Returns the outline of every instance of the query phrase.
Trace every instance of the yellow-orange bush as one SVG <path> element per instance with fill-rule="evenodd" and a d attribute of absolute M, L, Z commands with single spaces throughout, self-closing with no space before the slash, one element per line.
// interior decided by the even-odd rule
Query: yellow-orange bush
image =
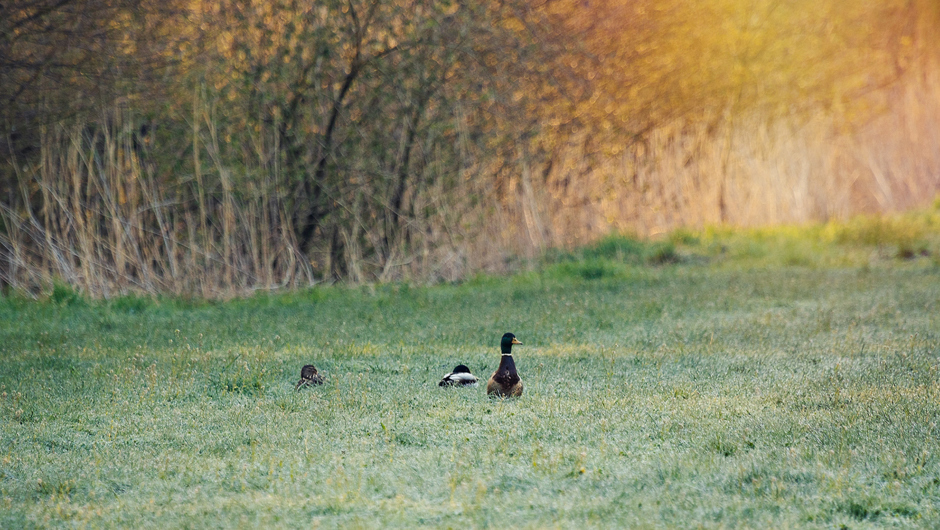
<path fill-rule="evenodd" d="M 940 114 L 937 53 L 940 8 L 928 0 L 780 1 L 524 0 L 484 4 L 408 0 L 161 2 L 15 0 L 0 19 L 0 96 L 5 97 L 0 184 L 0 282 L 33 289 L 59 277 L 98 295 L 133 289 L 218 294 L 307 284 L 325 279 L 456 278 L 480 269 L 505 267 L 511 255 L 531 255 L 551 246 L 574 245 L 616 229 L 654 235 L 680 225 L 779 223 L 903 208 L 922 203 L 937 193 L 940 158 L 935 149 Z M 86 55 L 61 45 L 83 41 Z"/>

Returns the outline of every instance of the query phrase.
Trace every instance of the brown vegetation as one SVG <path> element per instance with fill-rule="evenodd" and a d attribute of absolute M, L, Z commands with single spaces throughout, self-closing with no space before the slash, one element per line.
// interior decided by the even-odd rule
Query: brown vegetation
<path fill-rule="evenodd" d="M 940 187 L 940 86 L 936 35 L 940 11 L 928 0 L 881 2 L 652 2 L 647 0 L 511 1 L 482 5 L 414 0 L 160 2 L 87 0 L 14 0 L 0 17 L 0 130 L 0 283 L 32 291 L 59 279 L 100 297 L 133 290 L 218 296 L 307 285 L 326 280 L 456 279 L 479 270 L 504 270 L 516 256 L 534 256 L 548 247 L 573 245 L 615 230 L 652 235 L 680 226 L 798 222 L 913 207 L 931 199 Z"/>

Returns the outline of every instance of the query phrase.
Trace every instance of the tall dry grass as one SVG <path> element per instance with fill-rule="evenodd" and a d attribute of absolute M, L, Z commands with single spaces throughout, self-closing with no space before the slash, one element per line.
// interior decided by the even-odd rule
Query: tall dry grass
<path fill-rule="evenodd" d="M 840 219 L 863 213 L 885 213 L 925 206 L 940 192 L 940 81 L 935 70 L 910 83 L 891 87 L 867 116 L 850 123 L 829 113 L 770 121 L 756 117 L 719 121 L 717 128 L 702 124 L 663 127 L 653 131 L 647 141 L 614 156 L 599 156 L 585 146 L 584 138 L 573 141 L 561 152 L 546 178 L 533 184 L 530 171 L 521 163 L 515 183 L 519 200 L 509 219 L 499 221 L 504 228 L 501 245 L 530 256 L 546 246 L 572 246 L 616 231 L 654 237 L 679 227 L 701 227 L 711 225 L 752 226 Z"/>
<path fill-rule="evenodd" d="M 128 110 L 117 107 L 102 115 L 96 126 L 48 126 L 41 134 L 41 156 L 36 163 L 14 163 L 16 187 L 0 201 L 2 282 L 34 293 L 62 280 L 91 295 L 107 297 L 131 291 L 227 297 L 264 289 L 289 289 L 332 279 L 328 272 L 342 269 L 349 280 L 361 282 L 409 279 L 420 281 L 457 280 L 481 271 L 509 271 L 551 247 L 570 247 L 616 231 L 653 237 L 676 228 L 722 224 L 749 226 L 845 218 L 858 213 L 889 212 L 925 205 L 940 191 L 940 80 L 936 71 L 890 89 L 868 117 L 848 124 L 825 113 L 799 119 L 768 121 L 757 117 L 718 121 L 718 126 L 686 124 L 656 129 L 643 141 L 616 155 L 599 156 L 586 138 L 576 137 L 554 154 L 551 164 L 519 147 L 502 160 L 487 159 L 468 149 L 459 173 L 439 176 L 431 163 L 407 190 L 397 216 L 377 221 L 374 200 L 380 190 L 369 180 L 367 167 L 333 198 L 338 214 L 308 256 L 301 253 L 291 220 L 292 185 L 279 171 L 275 134 L 259 134 L 252 148 L 233 157 L 220 134 L 210 107 L 195 97 L 189 135 L 191 174 L 178 174 L 180 162 L 152 156 L 160 137 L 141 133 L 139 120 Z M 387 255 L 374 252 L 383 244 Z"/>
<path fill-rule="evenodd" d="M 3 205 L 0 215 L 7 232 L 0 237 L 5 253 L 4 281 L 11 285 L 34 292 L 60 280 L 93 295 L 106 297 L 130 291 L 183 294 L 211 297 L 263 288 L 287 288 L 312 283 L 313 276 L 307 261 L 299 258 L 292 236 L 270 192 L 278 175 L 260 170 L 236 200 L 231 186 L 230 169 L 219 160 L 211 177 L 197 173 L 177 186 L 166 186 L 165 172 L 173 169 L 159 166 L 147 155 L 155 138 L 140 133 L 132 116 L 118 107 L 102 115 L 96 127 L 53 125 L 41 132 L 41 159 L 35 164 L 15 165 L 20 203 Z M 210 120 L 194 119 L 193 143 L 206 142 L 194 152 L 216 154 L 218 145 Z M 218 185 L 222 193 L 208 191 Z"/>

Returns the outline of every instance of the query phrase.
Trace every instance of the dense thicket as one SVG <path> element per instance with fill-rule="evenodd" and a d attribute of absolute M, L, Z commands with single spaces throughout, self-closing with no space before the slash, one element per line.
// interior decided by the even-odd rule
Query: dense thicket
<path fill-rule="evenodd" d="M 649 232 L 678 224 L 749 221 L 738 201 L 743 180 L 738 176 L 742 149 L 787 152 L 807 123 L 822 120 L 820 146 L 829 132 L 865 126 L 874 109 L 890 115 L 891 90 L 919 95 L 930 83 L 938 9 L 927 0 L 883 2 L 655 2 L 651 0 L 509 0 L 484 4 L 427 0 L 224 0 L 219 2 L 126 0 L 13 0 L 0 7 L 0 191 L 0 283 L 36 290 L 58 278 L 99 296 L 132 289 L 213 295 L 309 284 L 326 279 L 456 278 L 553 245 L 565 245 L 613 229 Z M 747 142 L 755 129 L 763 130 L 766 146 Z M 829 211 L 808 208 L 809 216 L 845 213 L 829 205 Z M 876 185 L 878 164 L 864 161 Z M 893 192 L 888 208 L 907 205 Z M 865 205 L 863 188 L 849 203 Z"/>

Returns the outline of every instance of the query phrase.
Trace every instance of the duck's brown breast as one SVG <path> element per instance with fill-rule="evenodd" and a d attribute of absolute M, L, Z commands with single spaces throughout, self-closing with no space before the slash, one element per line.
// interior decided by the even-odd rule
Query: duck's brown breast
<path fill-rule="evenodd" d="M 517 397 L 522 395 L 523 389 L 523 384 L 517 374 L 512 374 L 514 377 L 514 383 L 508 383 L 505 379 L 497 378 L 498 372 L 489 379 L 487 386 L 487 394 L 503 397 Z"/>

